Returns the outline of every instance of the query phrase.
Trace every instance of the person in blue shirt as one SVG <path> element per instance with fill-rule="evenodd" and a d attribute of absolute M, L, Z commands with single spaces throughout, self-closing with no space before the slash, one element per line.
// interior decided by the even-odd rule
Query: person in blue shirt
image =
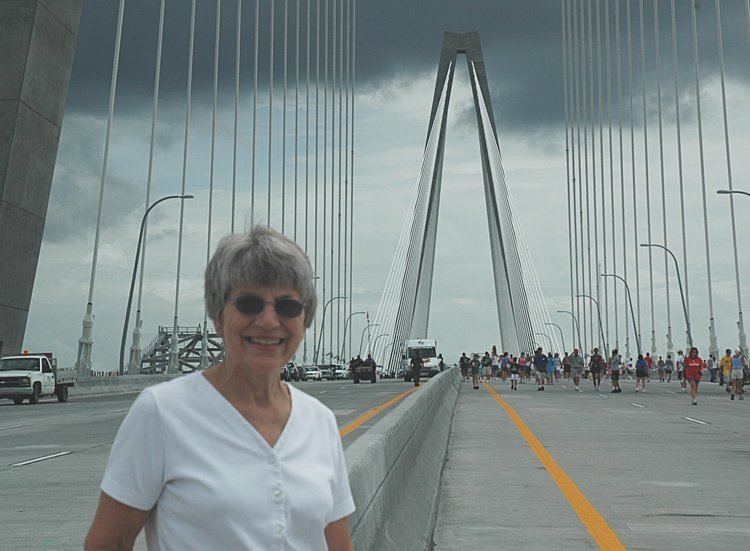
<path fill-rule="evenodd" d="M 547 358 L 546 372 L 547 376 L 547 384 L 554 385 L 553 379 L 556 366 L 555 360 L 552 352 L 549 352 Z"/>

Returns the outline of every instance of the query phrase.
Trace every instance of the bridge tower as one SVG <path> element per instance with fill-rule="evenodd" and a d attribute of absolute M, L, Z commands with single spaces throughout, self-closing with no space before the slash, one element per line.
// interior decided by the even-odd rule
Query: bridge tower
<path fill-rule="evenodd" d="M 409 241 L 404 247 L 403 260 L 394 259 L 394 267 L 400 262 L 406 264 L 402 276 L 395 278 L 401 286 L 395 291 L 386 289 L 381 305 L 384 317 L 388 317 L 388 296 L 394 294 L 399 296 L 392 334 L 397 341 L 428 336 L 429 316 L 430 309 L 448 112 L 456 63 L 459 54 L 465 55 L 469 71 L 477 123 L 485 200 L 488 223 L 498 319 L 503 349 L 514 352 L 530 352 L 534 346 L 534 332 L 513 219 L 513 211 L 502 171 L 496 127 L 480 40 L 478 32 L 454 33 L 445 31 L 439 62 L 426 142 L 422 176 L 416 192 L 413 212 L 409 213 L 411 224 L 402 234 L 402 241 Z M 392 370 L 401 356 L 395 346 L 389 356 L 389 365 Z"/>

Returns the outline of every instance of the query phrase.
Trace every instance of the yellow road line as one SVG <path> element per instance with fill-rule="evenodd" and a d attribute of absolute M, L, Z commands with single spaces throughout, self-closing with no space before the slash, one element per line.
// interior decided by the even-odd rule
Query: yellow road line
<path fill-rule="evenodd" d="M 359 427 L 364 423 L 379 413 L 394 405 L 418 389 L 420 387 L 413 387 L 408 390 L 390 399 L 384 403 L 369 410 L 340 429 L 340 435 L 342 438 Z"/>
<path fill-rule="evenodd" d="M 600 549 L 607 550 L 622 550 L 626 549 L 615 533 L 582 492 L 555 460 L 512 407 L 490 386 L 484 382 L 483 387 L 492 396 L 508 415 L 533 451 L 552 477 L 565 497 Z"/>

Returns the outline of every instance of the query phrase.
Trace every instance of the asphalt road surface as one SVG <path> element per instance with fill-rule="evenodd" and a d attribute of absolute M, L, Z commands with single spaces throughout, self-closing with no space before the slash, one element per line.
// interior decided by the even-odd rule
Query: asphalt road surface
<path fill-rule="evenodd" d="M 734 401 L 716 384 L 702 383 L 697 406 L 691 405 L 689 394 L 682 393 L 678 382 L 664 383 L 652 380 L 645 393 L 635 393 L 633 381 L 622 381 L 623 393 L 611 395 L 609 382 L 604 382 L 599 393 L 585 380 L 578 394 L 571 383 L 555 384 L 538 393 L 534 384 L 519 385 L 519 391 L 511 391 L 509 385 L 494 381 L 490 385 L 511 409 L 506 411 L 484 387 L 474 392 L 469 383 L 462 383 L 454 418 L 446 465 L 443 475 L 434 541 L 436 550 L 479 549 L 579 550 L 616 547 L 598 546 L 564 492 L 511 417 L 514 411 L 627 549 L 669 551 L 750 549 L 750 470 L 750 400 Z M 594 514 L 583 512 L 590 523 Z"/>
<path fill-rule="evenodd" d="M 81 549 L 86 532 L 93 517 L 99 493 L 98 488 L 116 431 L 138 393 L 75 398 L 73 392 L 68 403 L 58 403 L 56 399 L 43 399 L 39 404 L 15 406 L 8 400 L 0 400 L 0 527 L 0 549 L 16 550 L 61 549 Z M 372 408 L 380 405 L 412 387 L 402 381 L 382 380 L 375 384 L 367 383 L 355 385 L 350 381 L 329 381 L 292 383 L 319 399 L 333 411 L 341 428 Z M 343 441 L 345 448 L 382 417 L 382 411 L 345 436 Z M 142 536 L 135 548 L 145 548 Z"/>

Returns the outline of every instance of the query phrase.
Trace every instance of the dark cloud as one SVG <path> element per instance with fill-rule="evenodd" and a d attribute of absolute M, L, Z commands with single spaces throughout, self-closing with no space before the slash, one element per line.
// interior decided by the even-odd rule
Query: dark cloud
<path fill-rule="evenodd" d="M 495 109 L 501 128 L 526 131 L 562 123 L 561 8 L 559 1 L 437 0 L 357 1 L 357 85 L 360 90 L 389 86 L 396 79 L 408 79 L 435 72 L 443 31 L 480 31 Z M 69 111 L 105 112 L 108 97 L 117 2 L 87 2 L 83 14 L 69 101 Z M 126 7 L 118 95 L 118 110 L 150 110 L 155 58 L 159 2 L 152 0 L 129 0 Z M 164 49 L 162 65 L 161 101 L 183 103 L 185 99 L 190 2 L 183 0 L 166 2 Z M 209 100 L 213 68 L 215 1 L 197 0 L 193 93 L 196 102 Z M 724 44 L 728 72 L 740 78 L 747 77 L 747 48 L 744 9 L 740 2 L 723 5 Z M 228 97 L 233 95 L 236 7 L 236 0 L 223 0 L 221 21 L 220 90 Z M 705 77 L 718 72 L 714 3 L 702 2 L 697 13 L 702 72 Z M 243 106 L 251 86 L 255 1 L 243 0 L 242 73 Z M 690 12 L 686 3 L 678 2 L 678 47 L 683 86 L 690 86 L 692 59 Z M 264 101 L 267 93 L 267 81 L 270 1 L 260 1 L 259 87 Z M 668 95 L 671 70 L 670 2 L 660 2 L 659 7 L 664 95 Z M 647 79 L 653 89 L 654 56 L 653 2 L 644 2 Z M 275 69 L 277 87 L 281 87 L 283 75 L 282 57 L 284 0 L 276 0 Z M 631 1 L 634 79 L 640 84 L 639 2 Z M 293 86 L 296 0 L 289 0 L 289 83 Z M 315 11 L 319 3 L 312 1 L 312 58 L 314 79 L 315 45 Z M 304 49 L 307 1 L 301 0 L 301 37 Z M 626 45 L 625 0 L 620 3 L 623 49 Z M 614 3 L 610 1 L 611 41 L 614 49 Z M 575 2 L 575 6 L 596 6 L 598 0 Z M 627 76 L 626 55 L 622 53 L 623 78 Z M 328 9 L 332 12 L 334 1 L 329 0 Z M 604 18 L 604 1 L 599 5 Z M 602 25 L 601 37 L 604 42 L 605 30 Z M 304 51 L 301 60 L 304 78 Z M 613 85 L 615 64 L 612 58 Z M 326 1 L 320 0 L 321 12 Z"/>
<path fill-rule="evenodd" d="M 67 120 L 56 166 L 50 198 L 50 208 L 46 217 L 44 241 L 54 243 L 61 243 L 73 238 L 89 237 L 93 234 L 96 223 L 100 178 L 102 167 L 102 149 L 100 133 L 92 132 L 92 128 L 98 128 L 102 122 L 87 116 L 80 116 Z M 142 196 L 141 185 L 111 167 L 108 172 L 103 215 L 108 228 L 118 228 L 137 210 L 142 209 L 142 205 L 133 198 Z"/>

